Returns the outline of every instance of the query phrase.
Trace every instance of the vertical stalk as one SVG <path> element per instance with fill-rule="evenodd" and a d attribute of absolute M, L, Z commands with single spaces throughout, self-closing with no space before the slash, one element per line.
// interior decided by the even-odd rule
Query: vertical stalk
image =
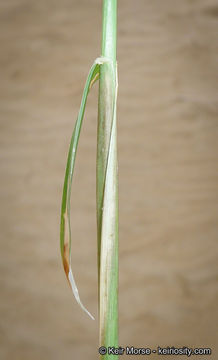
<path fill-rule="evenodd" d="M 97 159 L 97 217 L 98 239 L 98 278 L 99 310 L 100 346 L 105 346 L 106 348 L 110 346 L 118 347 L 118 186 L 117 163 L 116 124 L 116 92 L 117 88 L 116 69 L 116 54 L 117 0 L 103 0 L 102 46 L 102 55 L 109 61 L 100 66 L 100 70 L 98 120 Z M 110 359 L 117 360 L 118 356 L 104 354 L 101 359 Z"/>

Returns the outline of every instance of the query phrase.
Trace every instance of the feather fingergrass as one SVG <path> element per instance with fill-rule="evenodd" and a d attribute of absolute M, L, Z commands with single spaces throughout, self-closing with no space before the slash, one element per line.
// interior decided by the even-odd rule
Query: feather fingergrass
<path fill-rule="evenodd" d="M 118 85 L 117 78 L 116 45 L 117 0 L 103 0 L 103 7 L 102 36 L 102 56 L 96 59 L 90 70 L 84 89 L 80 109 L 71 139 L 66 168 L 62 199 L 60 234 L 60 246 L 63 265 L 67 278 L 77 302 L 86 313 L 93 319 L 93 317 L 81 302 L 76 284 L 74 278 L 71 263 L 71 251 L 70 202 L 71 188 L 78 143 L 85 110 L 88 93 L 95 81 L 99 79 L 98 125 L 97 140 L 96 200 L 97 204 L 97 226 L 98 260 L 98 287 L 99 321 L 99 346 L 112 347 L 118 347 L 118 185 L 117 162 L 117 135 L 116 112 L 117 91 Z M 117 359 L 118 355 L 111 355 L 107 353 L 99 356 L 103 359 Z"/>

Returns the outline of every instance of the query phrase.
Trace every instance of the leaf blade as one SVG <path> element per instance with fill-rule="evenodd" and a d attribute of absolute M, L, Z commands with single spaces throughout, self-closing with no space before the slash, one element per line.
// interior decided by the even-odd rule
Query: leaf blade
<path fill-rule="evenodd" d="M 84 311 L 94 320 L 94 318 L 85 307 L 82 303 L 80 299 L 79 293 L 74 278 L 71 265 L 71 236 L 70 213 L 70 205 L 71 189 L 74 170 L 77 151 L 81 128 L 84 116 L 85 110 L 88 94 L 91 88 L 95 82 L 99 77 L 99 71 L 100 65 L 108 61 L 105 57 L 98 57 L 94 62 L 89 72 L 85 85 L 83 92 L 80 108 L 71 139 L 68 155 L 63 189 L 61 212 L 60 235 L 60 247 L 62 260 L 65 273 L 74 295 L 77 302 Z"/>

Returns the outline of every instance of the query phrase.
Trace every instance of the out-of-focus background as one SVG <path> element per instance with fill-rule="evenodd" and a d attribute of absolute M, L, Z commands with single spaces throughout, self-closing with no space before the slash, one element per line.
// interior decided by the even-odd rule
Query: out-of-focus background
<path fill-rule="evenodd" d="M 146 347 L 169 346 L 212 347 L 214 353 L 209 359 L 216 359 L 218 273 L 217 269 L 218 207 L 218 94 L 217 75 L 218 67 L 217 34 L 218 4 L 216 0 L 136 0 L 119 0 L 118 27 L 118 53 L 119 77 L 118 122 L 120 216 L 120 282 L 119 293 L 120 315 L 120 346 Z M 63 180 L 69 142 L 79 107 L 83 87 L 89 68 L 96 57 L 100 55 L 101 31 L 101 0 L 76 0 L 12 0 L 0 2 L 0 37 L 1 41 L 0 64 L 1 79 L 0 86 L 1 127 L 0 137 L 1 185 L 0 320 L 0 359 L 5 360 L 22 360 L 97 359 L 98 321 L 92 322 L 76 303 L 64 276 L 59 253 L 59 219 Z M 83 302 L 97 319 L 96 219 L 95 212 L 95 185 L 97 90 L 97 85 L 90 95 L 80 142 L 72 194 L 73 268 Z"/>

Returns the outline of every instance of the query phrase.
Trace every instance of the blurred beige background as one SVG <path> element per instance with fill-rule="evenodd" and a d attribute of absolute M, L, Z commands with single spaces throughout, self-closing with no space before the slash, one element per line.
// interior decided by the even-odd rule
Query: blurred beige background
<path fill-rule="evenodd" d="M 218 166 L 218 92 L 217 77 L 218 65 L 217 34 L 218 4 L 216 0 L 119 0 L 118 33 L 119 95 L 118 103 L 120 218 L 120 344 L 147 347 L 168 346 L 213 347 L 213 356 L 199 358 L 217 359 L 216 347 L 218 315 L 217 308 Z M 0 84 L 1 128 L 0 136 L 1 184 L 0 323 L 0 360 L 22 360 L 97 359 L 98 335 L 98 321 L 93 322 L 78 307 L 66 282 L 59 255 L 59 218 L 63 179 L 69 142 L 79 106 L 83 87 L 89 68 L 95 58 L 100 55 L 101 29 L 101 0 L 74 0 L 12 0 L 0 2 L 1 49 L 0 58 L 1 80 Z M 97 86 L 90 95 L 79 147 L 72 197 L 73 249 L 73 266 L 82 301 L 97 318 L 96 229 L 95 206 L 95 167 L 96 143 Z M 184 356 L 164 356 L 165 359 L 184 359 Z"/>

